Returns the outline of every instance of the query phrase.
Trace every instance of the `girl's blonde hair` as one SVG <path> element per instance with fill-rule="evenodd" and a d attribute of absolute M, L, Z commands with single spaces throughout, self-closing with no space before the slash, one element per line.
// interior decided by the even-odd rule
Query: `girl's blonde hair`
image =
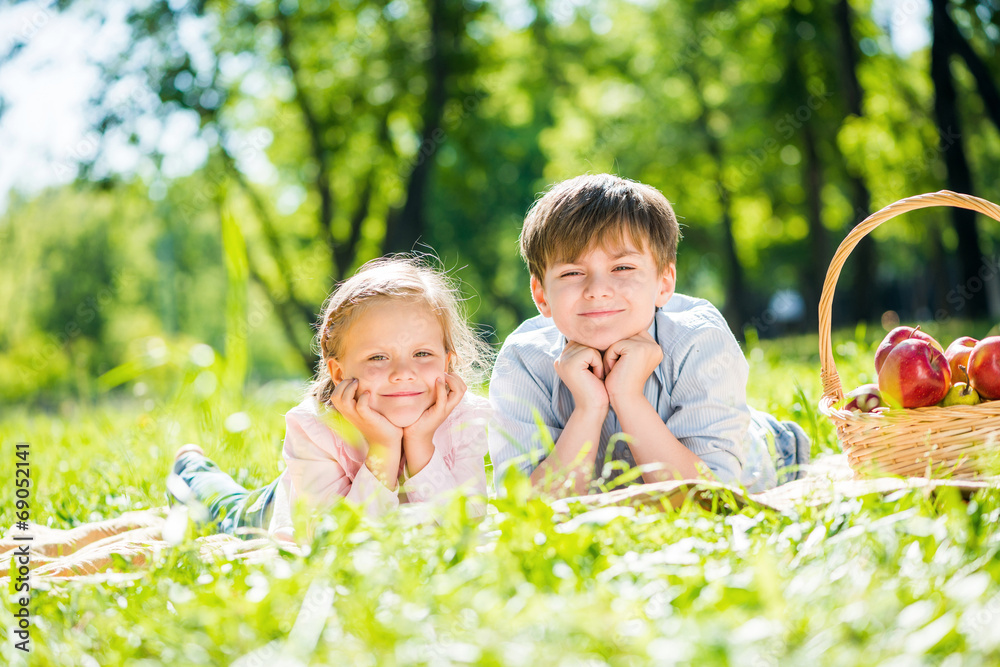
<path fill-rule="evenodd" d="M 328 367 L 328 360 L 342 356 L 345 336 L 357 319 L 372 306 L 390 301 L 421 301 L 427 304 L 439 319 L 444 333 L 446 351 L 454 353 L 447 372 L 458 374 L 470 387 L 482 384 L 492 356 L 492 348 L 478 336 L 470 326 L 457 288 L 443 271 L 429 265 L 424 257 L 397 255 L 373 260 L 366 263 L 350 278 L 340 284 L 326 300 L 315 341 L 319 358 L 318 369 L 308 392 L 323 404 L 328 403 L 334 386 Z"/>

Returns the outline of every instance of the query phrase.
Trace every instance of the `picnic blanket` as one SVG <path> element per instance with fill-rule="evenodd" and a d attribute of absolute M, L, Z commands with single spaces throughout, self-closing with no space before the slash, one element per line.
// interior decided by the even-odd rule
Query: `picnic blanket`
<path fill-rule="evenodd" d="M 803 477 L 760 493 L 747 493 L 721 483 L 703 480 L 683 480 L 637 485 L 601 494 L 561 499 L 554 504 L 556 511 L 566 513 L 575 505 L 581 504 L 594 509 L 613 506 L 660 505 L 666 503 L 679 508 L 689 497 L 707 509 L 720 512 L 737 511 L 747 506 L 755 506 L 781 512 L 788 512 L 800 505 L 816 506 L 830 503 L 839 498 L 855 498 L 874 494 L 885 495 L 908 489 L 921 489 L 928 495 L 942 488 L 954 488 L 966 499 L 979 490 L 989 488 L 1000 488 L 1000 478 L 991 478 L 980 481 L 964 481 L 942 479 L 886 477 L 874 478 L 858 478 L 848 464 L 846 454 L 823 456 L 813 463 L 802 466 L 805 473 Z"/>
<path fill-rule="evenodd" d="M 171 534 L 172 528 L 167 507 L 127 512 L 116 518 L 82 524 L 70 529 L 58 529 L 30 523 L 25 531 L 12 528 L 0 539 L 0 586 L 6 586 L 12 576 L 18 575 L 18 564 L 15 558 L 23 545 L 28 544 L 32 581 L 78 579 L 94 581 L 104 581 L 127 578 L 154 561 L 163 550 L 177 544 L 178 539 Z M 267 538 L 242 539 L 229 535 L 217 534 L 199 538 L 195 541 L 201 558 L 207 561 L 242 559 L 260 561 L 276 557 L 281 550 L 299 553 L 298 547 L 289 543 L 279 543 Z M 179 516 L 186 525 L 186 516 Z M 23 540 L 30 535 L 30 541 Z"/>
<path fill-rule="evenodd" d="M 170 517 L 166 507 L 125 513 L 113 519 L 88 523 L 69 529 L 57 529 L 30 523 L 27 530 L 9 529 L 0 541 L 0 586 L 7 587 L 12 571 L 17 576 L 16 552 L 25 542 L 15 538 L 30 535 L 29 550 L 32 581 L 53 580 L 111 581 L 142 576 L 142 569 L 154 561 L 164 549 L 178 543 L 176 527 L 177 511 Z M 943 487 L 954 487 L 966 497 L 980 489 L 1000 486 L 998 479 L 974 482 L 891 477 L 870 479 L 856 479 L 843 454 L 820 458 L 807 466 L 804 477 L 761 493 L 745 494 L 739 489 L 704 480 L 686 480 L 637 485 L 605 493 L 558 500 L 552 503 L 556 513 L 567 513 L 580 504 L 592 510 L 610 507 L 646 505 L 679 507 L 690 498 L 712 511 L 729 512 L 751 505 L 784 513 L 800 505 L 823 505 L 837 499 L 889 493 L 916 487 L 930 494 Z M 260 561 L 275 558 L 283 551 L 299 553 L 297 546 L 264 538 L 244 539 L 221 534 L 197 538 L 199 557 L 209 562 L 238 559 Z"/>

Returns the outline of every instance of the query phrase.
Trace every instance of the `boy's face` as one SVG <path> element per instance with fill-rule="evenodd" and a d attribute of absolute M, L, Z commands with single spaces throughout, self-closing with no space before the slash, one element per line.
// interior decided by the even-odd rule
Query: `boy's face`
<path fill-rule="evenodd" d="M 599 246 L 590 248 L 573 262 L 557 262 L 549 265 L 542 280 L 531 277 L 532 295 L 541 315 L 552 318 L 557 328 L 569 340 L 603 352 L 614 343 L 647 330 L 652 322 L 656 308 L 665 305 L 675 291 L 676 267 L 672 263 L 660 272 L 649 248 L 638 249 L 628 240 L 620 252 Z"/>

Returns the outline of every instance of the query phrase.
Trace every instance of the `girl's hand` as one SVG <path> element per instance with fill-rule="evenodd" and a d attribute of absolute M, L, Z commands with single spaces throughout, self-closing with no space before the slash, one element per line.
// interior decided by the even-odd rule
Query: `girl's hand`
<path fill-rule="evenodd" d="M 396 478 L 402 453 L 402 430 L 387 420 L 385 416 L 370 407 L 370 392 L 366 391 L 357 396 L 358 384 L 357 379 L 345 379 L 335 387 L 331 395 L 331 403 L 345 419 L 359 431 L 369 445 L 365 461 L 366 466 L 382 484 L 391 490 L 396 488 Z"/>
<path fill-rule="evenodd" d="M 383 415 L 370 407 L 370 391 L 365 391 L 358 395 L 358 379 L 345 379 L 335 387 L 331 395 L 331 403 L 354 427 L 358 429 L 369 445 L 378 444 L 388 447 L 399 446 L 402 438 L 402 429 L 394 425 Z"/>
<path fill-rule="evenodd" d="M 409 444 L 419 442 L 426 444 L 431 443 L 433 434 L 462 399 L 468 388 L 461 378 L 448 372 L 444 377 L 437 380 L 435 384 L 435 402 L 423 412 L 416 422 L 402 430 L 402 435 L 404 448 Z"/>

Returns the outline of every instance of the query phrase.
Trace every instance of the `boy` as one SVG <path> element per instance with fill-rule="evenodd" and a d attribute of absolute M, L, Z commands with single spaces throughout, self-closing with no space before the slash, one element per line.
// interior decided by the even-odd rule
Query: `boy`
<path fill-rule="evenodd" d="M 555 185 L 528 212 L 520 238 L 521 254 L 528 265 L 533 299 L 541 315 L 525 322 L 506 340 L 497 359 L 489 389 L 497 424 L 490 432 L 490 450 L 498 490 L 505 470 L 513 464 L 529 475 L 536 488 L 567 477 L 563 492 L 585 494 L 605 473 L 605 461 L 643 466 L 642 482 L 715 476 L 724 482 L 773 487 L 774 470 L 762 433 L 770 425 L 783 439 L 775 442 L 787 463 L 803 463 L 808 457 L 808 440 L 799 428 L 780 434 L 781 424 L 759 412 L 751 440 L 752 471 L 744 475 L 744 443 L 751 425 L 751 409 L 746 405 L 747 361 L 719 311 L 708 302 L 675 293 L 678 224 L 668 201 L 654 188 L 611 175 L 584 175 Z M 549 454 L 540 438 L 536 413 L 548 429 L 555 446 Z M 625 432 L 630 441 L 611 436 Z"/>

